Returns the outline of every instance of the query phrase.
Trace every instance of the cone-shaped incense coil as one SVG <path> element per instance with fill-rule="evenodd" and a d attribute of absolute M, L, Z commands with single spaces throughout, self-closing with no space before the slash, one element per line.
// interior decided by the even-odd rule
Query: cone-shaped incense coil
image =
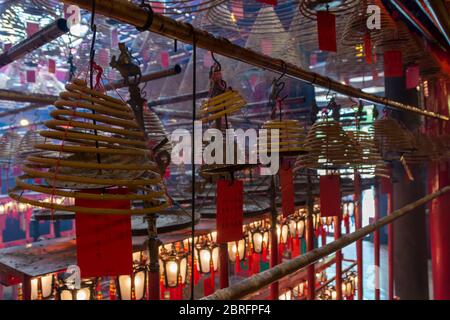
<path fill-rule="evenodd" d="M 345 169 L 353 168 L 362 162 L 362 157 L 360 151 L 356 142 L 348 136 L 339 123 L 329 119 L 323 121 L 317 122 L 310 129 L 306 138 L 304 145 L 310 152 L 299 156 L 296 162 L 295 169 L 297 170 L 301 168 L 320 169 L 330 170 Z"/>
<path fill-rule="evenodd" d="M 359 152 L 361 155 L 361 163 L 355 169 L 361 174 L 372 174 L 382 176 L 388 176 L 389 172 L 383 159 L 376 145 L 373 135 L 367 132 L 361 131 L 349 131 L 348 134 L 358 145 Z"/>
<path fill-rule="evenodd" d="M 387 118 L 385 119 L 379 119 L 374 122 L 373 127 L 374 137 L 377 145 L 382 154 L 385 159 L 389 160 L 393 158 L 398 159 L 400 155 L 406 152 L 410 152 L 414 149 L 413 138 L 412 134 L 408 130 L 404 128 L 396 121 L 393 119 Z"/>
<path fill-rule="evenodd" d="M 298 120 L 270 120 L 263 124 L 262 128 L 267 130 L 267 139 L 259 139 L 259 148 L 260 152 L 277 152 L 284 156 L 292 156 L 307 152 L 309 150 L 304 145 L 306 133 Z M 278 130 L 279 138 L 276 144 L 272 145 L 271 132 L 272 129 Z"/>
<path fill-rule="evenodd" d="M 164 140 L 167 139 L 167 142 L 161 146 L 161 148 L 157 151 L 166 151 L 170 154 L 172 150 L 172 145 L 170 141 L 169 137 L 161 121 L 157 115 L 151 110 L 145 107 L 143 115 L 145 128 L 148 140 L 151 146 L 155 146 L 159 144 Z"/>
<path fill-rule="evenodd" d="M 46 142 L 44 137 L 40 135 L 38 131 L 34 129 L 29 129 L 22 138 L 17 148 L 14 160 L 14 164 L 21 164 L 25 161 L 28 156 L 33 155 L 40 155 L 45 153 L 49 155 L 53 153 L 53 156 L 57 156 L 57 152 L 55 151 L 44 152 L 43 150 L 37 149 L 34 146 L 38 144 L 42 144 Z"/>
<path fill-rule="evenodd" d="M 142 132 L 139 127 L 129 106 L 120 100 L 109 97 L 102 93 L 89 89 L 84 81 L 77 79 L 66 85 L 66 91 L 60 93 L 60 99 L 54 103 L 57 109 L 49 113 L 54 119 L 44 122 L 49 130 L 40 132 L 42 136 L 50 139 L 59 140 L 59 144 L 48 143 L 36 144 L 35 148 L 46 151 L 58 151 L 58 157 L 40 155 L 27 157 L 27 163 L 21 168 L 26 174 L 16 179 L 16 187 L 10 193 L 10 197 L 22 202 L 50 209 L 83 213 L 106 214 L 145 214 L 159 211 L 167 206 L 164 187 L 160 176 L 157 172 L 157 164 L 148 159 L 149 151 Z M 144 200 L 144 208 L 120 209 L 112 209 L 90 208 L 62 203 L 56 203 L 52 201 L 54 195 L 69 198 L 99 200 Z M 103 189 L 109 187 L 128 187 L 129 194 L 111 194 L 106 192 L 98 194 L 82 190 L 89 189 Z M 46 200 L 33 200 L 22 194 L 25 190 L 50 195 Z M 35 179 L 33 184 L 25 182 L 30 178 Z M 37 183 L 43 178 L 46 183 Z"/>
<path fill-rule="evenodd" d="M 404 155 L 404 157 L 407 163 L 419 163 L 429 161 L 437 160 L 441 156 L 442 152 L 441 146 L 428 136 L 422 134 L 414 134 L 414 142 L 415 150 L 411 152 Z"/>
<path fill-rule="evenodd" d="M 0 142 L 0 162 L 4 162 L 9 163 L 15 156 L 18 147 L 22 138 L 22 136 L 12 131 L 8 131 L 1 137 Z"/>
<path fill-rule="evenodd" d="M 202 122 L 207 122 L 215 120 L 225 116 L 230 115 L 236 112 L 246 105 L 246 102 L 242 96 L 236 91 L 230 89 L 223 93 L 208 99 L 202 104 L 200 112 L 201 112 L 201 118 Z"/>

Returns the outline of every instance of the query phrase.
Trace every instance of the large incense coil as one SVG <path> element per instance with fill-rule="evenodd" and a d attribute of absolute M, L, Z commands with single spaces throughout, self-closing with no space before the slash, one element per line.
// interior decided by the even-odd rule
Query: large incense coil
<path fill-rule="evenodd" d="M 276 152 L 283 156 L 295 156 L 299 154 L 307 152 L 309 150 L 304 145 L 304 141 L 306 136 L 304 130 L 299 121 L 295 120 L 270 120 L 263 124 L 262 129 L 267 129 L 267 135 L 266 140 L 259 140 L 259 152 Z M 273 129 L 278 130 L 279 138 L 275 146 L 271 144 L 271 130 Z"/>
<path fill-rule="evenodd" d="M 33 205 L 55 210 L 99 214 L 145 214 L 157 212 L 167 207 L 165 189 L 158 171 L 158 165 L 149 159 L 150 153 L 144 140 L 144 133 L 140 130 L 130 107 L 120 100 L 109 97 L 102 93 L 89 89 L 84 81 L 77 79 L 65 86 L 67 91 L 60 93 L 60 99 L 54 103 L 57 109 L 50 114 L 55 119 L 44 122 L 48 129 L 41 132 L 42 137 L 54 139 L 50 142 L 45 141 L 34 145 L 37 150 L 54 152 L 53 154 L 39 153 L 28 156 L 22 169 L 25 175 L 16 178 L 16 186 L 10 193 L 11 198 Z M 144 208 L 116 209 L 89 208 L 78 205 L 72 205 L 73 201 L 58 203 L 52 202 L 53 196 L 61 196 L 70 199 L 87 199 L 103 201 L 112 200 L 145 200 Z M 51 196 L 43 200 L 30 199 L 21 194 L 25 191 L 33 191 Z M 92 193 L 92 190 L 103 190 L 111 187 L 128 188 L 128 193 L 114 194 L 108 192 Z M 33 179 L 33 183 L 28 183 L 26 179 Z"/>
<path fill-rule="evenodd" d="M 337 121 L 326 119 L 316 123 L 311 127 L 305 140 L 304 146 L 310 151 L 307 154 L 298 156 L 295 166 L 295 171 L 302 168 L 332 170 L 356 168 L 362 161 L 362 157 L 357 142 L 350 138 Z"/>
<path fill-rule="evenodd" d="M 202 122 L 207 122 L 211 121 L 216 120 L 225 116 L 230 115 L 238 111 L 247 104 L 242 96 L 235 90 L 230 89 L 225 92 L 214 97 L 208 99 L 202 104 L 200 112 L 201 114 L 200 118 Z"/>
<path fill-rule="evenodd" d="M 344 15 L 354 10 L 359 4 L 360 0 L 300 0 L 299 9 L 300 11 L 306 18 L 314 20 L 316 19 L 316 13 L 319 11 L 328 11 L 333 14 L 338 16 L 340 15 Z"/>
<path fill-rule="evenodd" d="M 374 122 L 372 130 L 373 130 L 375 141 L 384 159 L 388 160 L 399 159 L 402 154 L 413 151 L 414 149 L 414 139 L 411 133 L 407 129 L 403 127 L 396 121 L 393 119 L 388 118 L 384 119 L 379 119 Z"/>
<path fill-rule="evenodd" d="M 151 145 L 156 145 L 160 144 L 163 140 L 167 139 L 167 143 L 164 144 L 158 151 L 167 151 L 170 155 L 172 151 L 172 144 L 166 131 L 161 121 L 157 115 L 151 110 L 147 108 L 144 108 L 143 116 L 144 120 L 144 124 L 147 136 L 147 138 Z"/>
<path fill-rule="evenodd" d="M 8 131 L 1 137 L 0 142 L 0 162 L 9 163 L 12 161 L 16 154 L 16 152 L 22 138 L 22 136 L 12 131 Z"/>
<path fill-rule="evenodd" d="M 352 139 L 356 141 L 361 155 L 361 161 L 356 167 L 357 172 L 361 174 L 375 175 L 380 176 L 389 176 L 389 172 L 383 159 L 376 145 L 373 135 L 367 132 L 359 130 L 357 131 L 349 131 L 348 134 Z"/>
<path fill-rule="evenodd" d="M 411 152 L 405 154 L 404 157 L 407 163 L 418 163 L 437 160 L 439 159 L 442 153 L 441 146 L 434 142 L 432 138 L 428 136 L 422 134 L 416 133 L 414 136 L 414 143 L 415 149 Z"/>

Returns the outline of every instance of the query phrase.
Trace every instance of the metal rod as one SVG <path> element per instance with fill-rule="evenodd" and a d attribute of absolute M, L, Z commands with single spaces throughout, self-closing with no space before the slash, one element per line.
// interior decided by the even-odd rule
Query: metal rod
<path fill-rule="evenodd" d="M 189 94 L 185 94 L 166 98 L 162 98 L 154 101 L 149 102 L 147 106 L 152 107 L 160 105 L 174 104 L 176 103 L 188 101 L 192 99 L 193 98 L 193 94 L 191 93 L 187 93 Z M 196 95 L 195 95 L 197 99 L 205 98 L 208 96 L 209 92 L 208 90 L 204 91 L 201 91 L 196 93 Z"/>
<path fill-rule="evenodd" d="M 8 49 L 8 50 L 0 55 L 0 67 L 7 65 L 21 58 L 25 55 L 31 52 L 48 43 L 61 36 L 69 31 L 66 20 L 62 18 L 56 20 L 52 23 L 48 25 L 34 34 Z"/>
<path fill-rule="evenodd" d="M 323 247 L 318 248 L 303 255 L 278 265 L 275 267 L 245 279 L 240 282 L 225 289 L 218 290 L 213 294 L 204 298 L 206 300 L 225 300 L 238 299 L 252 293 L 301 269 L 311 265 L 323 258 L 347 246 L 392 222 L 404 216 L 416 208 L 421 206 L 434 199 L 450 191 L 450 185 L 443 188 L 405 206 L 393 212 L 391 215 L 383 217 L 374 223 L 366 226 L 350 234 L 342 236 L 341 238 L 330 243 Z"/>
<path fill-rule="evenodd" d="M 177 63 L 175 66 L 164 70 L 151 73 L 144 74 L 140 79 L 139 83 L 143 83 L 175 75 L 179 74 L 181 72 L 181 68 Z M 129 85 L 130 84 L 126 84 L 124 80 L 121 80 L 113 82 L 104 85 L 105 91 L 109 91 L 121 88 L 128 87 Z"/>
<path fill-rule="evenodd" d="M 100 14 L 140 28 L 147 26 L 149 21 L 151 21 L 150 25 L 146 30 L 177 40 L 192 44 L 194 36 L 197 42 L 197 47 L 209 50 L 221 55 L 267 70 L 279 73 L 285 72 L 286 76 L 296 79 L 301 80 L 332 90 L 332 91 L 357 98 L 377 104 L 396 109 L 407 111 L 418 114 L 443 120 L 450 120 L 447 116 L 424 110 L 417 107 L 364 92 L 361 90 L 341 83 L 324 76 L 303 69 L 290 63 L 264 55 L 258 52 L 235 45 L 223 38 L 217 38 L 205 31 L 194 28 L 192 25 L 174 20 L 168 17 L 153 13 L 150 17 L 148 12 L 142 8 L 126 0 L 118 0 L 114 1 L 106 0 L 96 0 L 96 11 Z M 74 4 L 86 10 L 91 10 L 92 0 L 59 0 L 65 3 Z"/>
<path fill-rule="evenodd" d="M 355 169 L 354 192 L 354 206 L 355 226 L 355 230 L 361 229 L 362 225 L 362 210 L 361 187 L 361 177 L 359 173 Z M 358 288 L 358 300 L 363 300 L 363 254 L 362 239 L 356 241 L 357 270 L 358 282 L 357 280 Z"/>

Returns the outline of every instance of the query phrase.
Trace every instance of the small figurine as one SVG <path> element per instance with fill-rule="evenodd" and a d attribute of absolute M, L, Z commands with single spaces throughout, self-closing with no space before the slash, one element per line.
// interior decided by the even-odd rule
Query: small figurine
<path fill-rule="evenodd" d="M 116 60 L 116 56 L 113 54 L 110 64 L 111 67 L 118 70 L 124 79 L 124 84 L 129 84 L 129 78 L 134 76 L 134 84 L 138 84 L 142 75 L 139 65 L 133 63 L 133 58 L 131 54 L 125 44 L 126 43 L 119 43 L 119 47 L 120 53 L 118 60 Z"/>

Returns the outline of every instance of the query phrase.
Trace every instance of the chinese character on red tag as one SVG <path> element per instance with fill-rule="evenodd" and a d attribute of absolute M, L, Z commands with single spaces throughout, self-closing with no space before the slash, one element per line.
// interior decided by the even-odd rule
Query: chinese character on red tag
<path fill-rule="evenodd" d="M 337 51 L 336 34 L 336 21 L 335 16 L 331 13 L 327 11 L 317 11 L 317 25 L 319 46 L 319 50 L 326 51 L 335 52 Z"/>
<path fill-rule="evenodd" d="M 341 215 L 341 202 L 340 181 L 340 177 L 337 175 L 326 175 L 320 177 L 320 212 L 321 216 L 326 217 L 333 216 L 337 216 Z"/>

